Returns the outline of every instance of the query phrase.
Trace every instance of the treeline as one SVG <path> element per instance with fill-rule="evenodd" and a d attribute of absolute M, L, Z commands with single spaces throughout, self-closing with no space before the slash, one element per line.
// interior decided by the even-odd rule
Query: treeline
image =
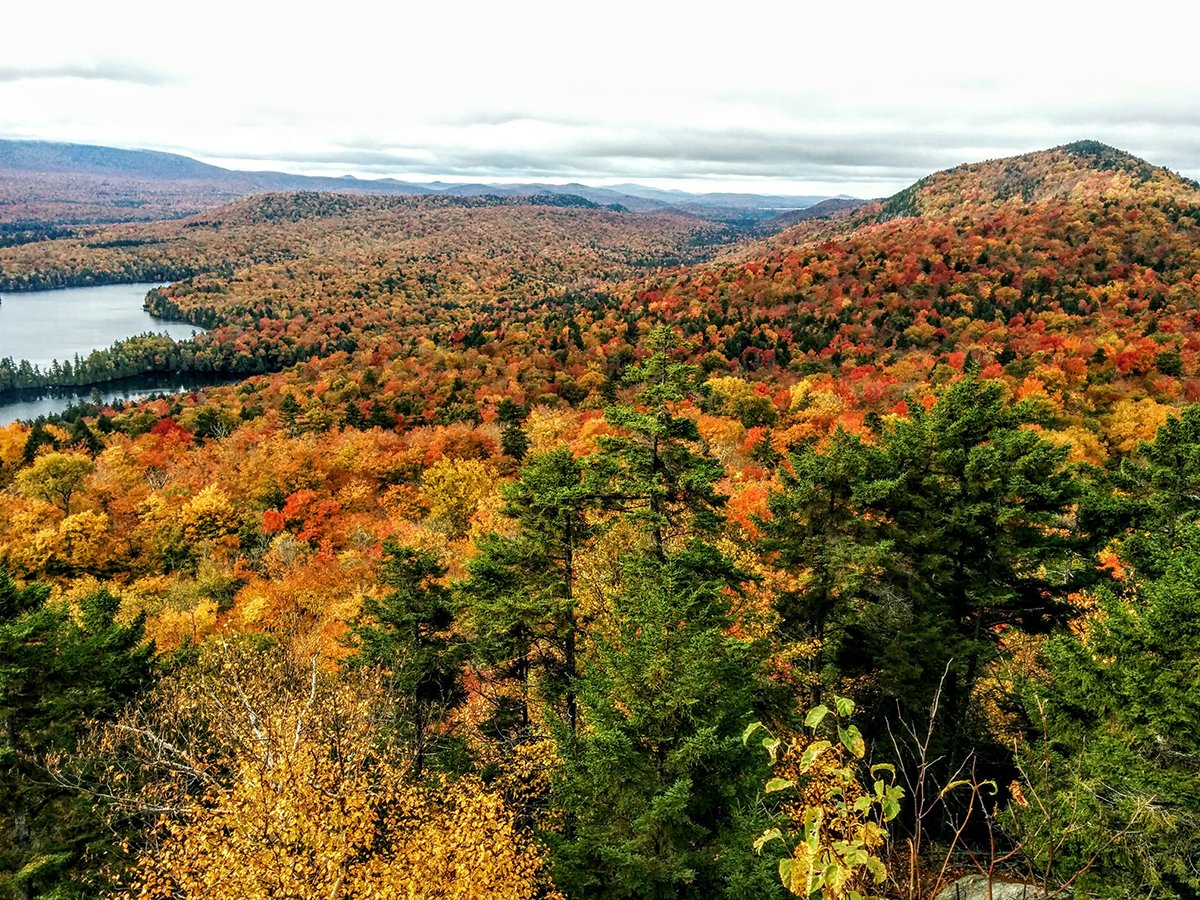
<path fill-rule="evenodd" d="M 119 265 L 97 268 L 87 265 L 66 269 L 47 268 L 23 272 L 0 272 L 0 291 L 39 291 L 78 287 L 147 282 L 169 282 L 189 277 L 195 273 L 195 268 L 184 263 L 149 261 L 132 259 L 123 260 Z"/>
<path fill-rule="evenodd" d="M 190 342 L 178 341 L 161 334 L 146 333 L 115 342 L 111 347 L 93 351 L 85 357 L 75 354 L 73 361 L 53 361 L 45 370 L 24 360 L 16 362 L 11 358 L 0 359 L 0 392 L 67 387 L 84 387 L 147 374 L 186 372 L 193 371 L 195 354 Z"/>
<path fill-rule="evenodd" d="M 0 222 L 0 248 L 14 246 L 41 241 L 53 240 L 72 236 L 74 232 L 73 228 L 39 222 L 18 222 Z"/>

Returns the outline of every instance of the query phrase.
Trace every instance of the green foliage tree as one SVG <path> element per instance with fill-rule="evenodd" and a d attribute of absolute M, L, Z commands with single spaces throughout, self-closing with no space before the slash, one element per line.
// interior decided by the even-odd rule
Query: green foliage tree
<path fill-rule="evenodd" d="M 580 689 L 580 729 L 576 735 L 559 734 L 564 770 L 554 793 L 575 824 L 569 835 L 556 838 L 556 883 L 572 897 L 709 897 L 722 893 L 722 855 L 741 853 L 730 841 L 735 808 L 754 794 L 762 762 L 742 745 L 739 735 L 758 710 L 761 646 L 730 634 L 731 618 L 725 586 L 737 577 L 722 555 L 700 544 L 661 559 L 652 550 L 635 554 L 624 566 L 621 591 L 613 600 L 613 627 L 595 633 L 596 654 L 584 671 Z"/>
<path fill-rule="evenodd" d="M 71 514 L 71 500 L 86 479 L 96 469 L 92 459 L 82 453 L 50 452 L 38 457 L 30 467 L 20 472 L 16 480 L 17 487 L 25 495 L 41 499 L 59 506 L 67 517 Z"/>
<path fill-rule="evenodd" d="M 1161 574 L 1180 544 L 1180 536 L 1200 519 L 1200 417 L 1200 405 L 1191 405 L 1161 426 L 1153 441 L 1142 445 L 1134 455 L 1122 460 L 1110 476 L 1107 492 L 1098 503 L 1094 498 L 1086 511 L 1106 533 L 1123 536 L 1123 555 L 1142 573 L 1148 575 Z"/>
<path fill-rule="evenodd" d="M 488 534 L 480 542 L 480 553 L 468 563 L 470 578 L 460 585 L 473 621 L 475 647 L 481 661 L 517 678 L 523 687 L 522 726 L 529 725 L 529 681 L 536 672 L 544 701 L 563 704 L 563 713 L 573 732 L 577 721 L 576 682 L 579 633 L 575 599 L 576 555 L 595 530 L 585 514 L 595 505 L 594 492 L 586 482 L 583 469 L 567 449 L 560 449 L 528 459 L 515 480 L 504 487 L 504 513 L 519 525 L 515 535 Z"/>
<path fill-rule="evenodd" d="M 447 569 L 431 554 L 388 542 L 384 546 L 385 559 L 380 581 L 392 590 L 384 598 L 365 598 L 359 615 L 351 624 L 350 641 L 356 652 L 347 662 L 352 666 L 369 666 L 383 669 L 396 710 L 395 727 L 413 744 L 413 774 L 419 776 L 431 757 L 443 748 L 444 737 L 439 726 L 445 715 L 465 697 L 461 677 L 467 646 L 451 632 L 456 610 L 450 590 L 440 582 Z"/>
<path fill-rule="evenodd" d="M 1109 898 L 1158 897 L 1175 900 L 1200 896 L 1200 684 L 1200 629 L 1200 527 L 1188 523 L 1174 533 L 1175 551 L 1163 560 L 1161 574 L 1138 581 L 1124 596 L 1102 589 L 1100 611 L 1081 633 L 1062 634 L 1050 640 L 1046 649 L 1048 676 L 1026 682 L 1023 691 L 1035 731 L 1021 758 L 1027 780 L 1025 805 L 1010 804 L 1009 815 L 1039 869 L 1060 880 L 1082 870 L 1076 885 L 1084 895 Z"/>
<path fill-rule="evenodd" d="M 823 685 L 836 677 L 826 670 L 826 662 L 836 657 L 845 626 L 863 618 L 892 547 L 891 541 L 881 535 L 877 522 L 865 515 L 865 503 L 861 495 L 870 478 L 872 452 L 859 438 L 839 429 L 824 448 L 810 444 L 793 448 L 779 474 L 783 487 L 769 498 L 770 517 L 762 523 L 766 533 L 761 547 L 774 555 L 776 564 L 799 577 L 799 585 L 776 598 L 783 638 L 788 641 L 811 641 L 810 702 L 814 706 L 820 702 Z"/>
<path fill-rule="evenodd" d="M 1073 505 L 1080 491 L 1077 477 L 1065 467 L 1066 448 L 1050 443 L 1025 426 L 1035 411 L 1005 399 L 1003 384 L 967 377 L 946 388 L 928 413 L 922 408 L 884 428 L 870 464 L 872 479 L 861 491 L 866 511 L 881 520 L 881 536 L 889 542 L 883 593 L 893 599 L 873 607 L 874 622 L 864 632 L 880 670 L 880 683 L 886 695 L 907 714 L 920 715 L 944 680 L 943 702 L 955 729 L 950 741 L 956 754 L 964 753 L 969 730 L 971 690 L 983 667 L 993 658 L 1004 627 L 1041 632 L 1064 620 L 1070 609 L 1065 597 L 1096 574 L 1084 550 L 1089 546 L 1073 520 Z"/>
<path fill-rule="evenodd" d="M 45 765 L 48 754 L 72 752 L 90 722 L 113 718 L 129 699 L 145 688 L 151 679 L 153 646 L 144 644 L 142 618 L 126 626 L 115 621 L 120 599 L 103 590 L 82 599 L 76 614 L 65 604 L 47 604 L 48 589 L 41 585 L 18 587 L 8 574 L 0 569 L 0 726 L 4 730 L 0 752 L 0 893 L 21 898 L 92 896 L 88 881 L 105 854 L 113 835 L 107 833 L 89 801 L 56 784 Z"/>
<path fill-rule="evenodd" d="M 700 439 L 694 419 L 674 414 L 672 405 L 693 395 L 698 382 L 699 368 L 673 360 L 672 353 L 679 345 L 679 339 L 668 326 L 657 326 L 646 339 L 647 358 L 640 364 L 629 369 L 626 380 L 639 387 L 636 405 L 613 406 L 605 410 L 606 421 L 623 429 L 623 435 L 598 438 L 599 452 L 588 460 L 598 478 L 607 482 L 606 505 L 622 511 L 628 519 L 649 533 L 655 552 L 663 558 L 668 534 L 683 527 L 685 514 L 691 529 L 706 530 L 714 528 L 720 521 L 719 511 L 725 499 L 713 486 L 723 474 L 720 464 L 696 448 Z"/>

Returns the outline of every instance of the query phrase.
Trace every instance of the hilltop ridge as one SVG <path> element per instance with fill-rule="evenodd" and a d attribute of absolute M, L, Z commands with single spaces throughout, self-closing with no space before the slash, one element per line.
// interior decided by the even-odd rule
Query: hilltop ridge
<path fill-rule="evenodd" d="M 1016 156 L 965 164 L 929 175 L 882 202 L 878 218 L 880 222 L 911 216 L 926 216 L 989 208 L 1014 200 L 1025 202 L 1123 197 L 1136 193 L 1146 197 L 1191 197 L 1200 201 L 1200 185 L 1165 168 L 1154 165 L 1127 152 L 1093 140 L 1083 140 Z"/>
<path fill-rule="evenodd" d="M 24 234 L 31 226 L 100 224 L 186 217 L 244 196 L 267 192 L 317 191 L 351 195 L 543 198 L 534 202 L 559 204 L 553 197 L 567 197 L 570 204 L 589 203 L 636 212 L 679 213 L 740 227 L 750 227 L 777 214 L 781 208 L 800 209 L 821 201 L 823 197 L 662 191 L 633 184 L 599 188 L 579 183 L 459 184 L 440 182 L 421 184 L 389 178 L 369 179 L 350 176 L 315 176 L 273 171 L 248 171 L 222 168 L 178 154 L 80 144 L 0 139 L 0 241 L 15 229 Z"/>

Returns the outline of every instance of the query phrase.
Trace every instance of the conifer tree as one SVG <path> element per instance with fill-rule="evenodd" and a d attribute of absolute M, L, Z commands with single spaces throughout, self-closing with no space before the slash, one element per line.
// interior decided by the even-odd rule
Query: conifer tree
<path fill-rule="evenodd" d="M 760 646 L 730 633 L 731 620 L 725 585 L 739 577 L 716 549 L 699 544 L 660 559 L 652 550 L 632 555 L 623 566 L 621 591 L 613 600 L 614 630 L 595 634 L 596 654 L 585 669 L 580 688 L 581 726 L 577 735 L 559 735 L 565 770 L 555 794 L 574 824 L 569 835 L 555 839 L 558 863 L 555 882 L 572 897 L 711 897 L 722 893 L 723 856 L 741 853 L 744 834 L 732 839 L 735 808 L 754 794 L 762 760 L 743 746 L 739 735 L 758 713 Z"/>
<path fill-rule="evenodd" d="M 627 382 L 638 386 L 637 404 L 612 406 L 605 410 L 606 421 L 624 430 L 625 434 L 599 438 L 600 452 L 588 460 L 598 478 L 607 482 L 606 504 L 649 533 L 655 552 L 663 559 L 668 536 L 683 527 L 685 517 L 691 529 L 710 530 L 720 522 L 719 511 L 725 500 L 713 487 L 723 473 L 719 463 L 695 449 L 700 439 L 694 419 L 674 414 L 673 405 L 690 397 L 697 387 L 700 369 L 671 358 L 680 341 L 668 326 L 657 326 L 645 340 L 649 354 L 644 362 L 627 370 Z"/>
<path fill-rule="evenodd" d="M 384 597 L 364 599 L 360 615 L 351 624 L 351 642 L 357 651 L 349 660 L 350 666 L 374 666 L 384 671 L 396 711 L 395 727 L 413 744 L 413 774 L 419 777 L 430 758 L 441 749 L 439 725 L 445 715 L 463 699 L 462 668 L 467 648 L 451 631 L 456 610 L 450 590 L 440 583 L 447 569 L 430 553 L 414 550 L 389 541 L 384 544 L 385 561 L 380 581 L 393 590 Z"/>
<path fill-rule="evenodd" d="M 822 688 L 831 677 L 825 667 L 835 659 L 846 627 L 865 617 L 865 608 L 879 593 L 877 584 L 893 544 L 881 533 L 880 522 L 865 514 L 865 501 L 861 494 L 871 474 L 873 450 L 840 428 L 823 449 L 811 444 L 792 448 L 787 465 L 778 470 L 783 489 L 769 497 L 770 518 L 763 523 L 765 533 L 762 548 L 775 554 L 777 565 L 798 579 L 798 587 L 777 597 L 776 608 L 780 616 L 782 636 L 789 641 L 812 641 L 809 706 L 820 704 Z"/>
<path fill-rule="evenodd" d="M 928 412 L 921 406 L 884 429 L 872 465 L 872 480 L 861 489 L 865 511 L 887 522 L 881 533 L 890 543 L 883 588 L 892 601 L 872 607 L 873 618 L 860 634 L 880 672 L 880 684 L 893 710 L 917 718 L 941 685 L 946 722 L 953 723 L 948 748 L 955 763 L 967 749 L 971 689 L 984 666 L 994 658 L 1002 629 L 1010 627 L 1041 633 L 1064 621 L 1070 610 L 1066 596 L 1097 576 L 1084 549 L 1090 545 L 1073 520 L 1073 506 L 1080 489 L 1076 478 L 1065 466 L 1067 448 L 1054 445 L 1024 426 L 1032 411 L 1006 400 L 1002 383 L 967 377 L 947 388 Z"/>
<path fill-rule="evenodd" d="M 110 718 L 151 680 L 153 646 L 143 644 L 143 622 L 140 617 L 128 626 L 115 622 L 120 599 L 103 590 L 81 599 L 77 616 L 64 604 L 46 604 L 48 589 L 38 584 L 19 588 L 6 571 L 0 570 L 0 826 L 0 890 L 6 887 L 18 897 L 83 895 L 85 880 L 104 850 L 108 836 L 90 801 L 56 785 L 45 766 L 50 753 L 71 753 L 90 722 Z"/>
<path fill-rule="evenodd" d="M 483 662 L 506 669 L 521 683 L 525 701 L 521 712 L 522 726 L 529 725 L 529 681 L 537 673 L 544 701 L 563 704 L 563 713 L 573 732 L 577 722 L 576 688 L 579 633 L 575 596 L 576 554 L 595 531 L 585 514 L 595 504 L 594 493 L 585 482 L 582 467 L 565 448 L 528 459 L 515 480 L 504 487 L 505 511 L 519 526 L 514 535 L 489 534 L 480 541 L 480 554 L 469 562 L 470 578 L 460 586 L 472 613 L 477 653 Z"/>
<path fill-rule="evenodd" d="M 748 579 L 717 548 L 703 541 L 720 525 L 723 497 L 714 489 L 723 469 L 703 451 L 694 421 L 675 414 L 673 407 L 694 391 L 697 370 L 670 358 L 678 340 L 668 328 L 658 327 L 647 338 L 648 358 L 630 371 L 630 380 L 641 388 L 633 404 L 607 409 L 605 418 L 625 433 L 600 440 L 600 451 L 586 461 L 604 506 L 647 535 L 647 546 L 632 548 L 620 559 L 618 585 L 606 621 L 590 632 L 591 653 L 581 672 L 578 731 L 557 734 L 564 770 L 555 793 L 572 827 L 557 840 L 556 882 L 574 897 L 705 897 L 720 893 L 732 859 L 740 858 L 744 833 L 732 838 L 737 803 L 754 795 L 761 759 L 748 755 L 739 738 L 746 725 L 760 715 L 765 692 L 759 680 L 762 647 L 754 640 L 734 635 L 729 595 Z"/>
<path fill-rule="evenodd" d="M 1086 513 L 1096 520 L 1096 526 L 1115 536 L 1123 534 L 1123 556 L 1144 575 L 1160 574 L 1179 545 L 1180 535 L 1200 518 L 1200 405 L 1192 405 L 1162 424 L 1153 441 L 1142 445 L 1136 454 L 1123 460 L 1109 479 L 1110 492 L 1097 504 L 1094 495 Z"/>
<path fill-rule="evenodd" d="M 1084 869 L 1077 886 L 1084 895 L 1109 898 L 1158 897 L 1174 900 L 1200 895 L 1200 680 L 1200 528 L 1193 522 L 1175 531 L 1175 550 L 1162 560 L 1162 573 L 1136 581 L 1124 595 L 1101 589 L 1099 610 L 1082 629 L 1055 636 L 1046 646 L 1047 674 L 1024 684 L 1032 733 L 1023 756 L 1028 806 L 1010 805 L 1010 813 L 1035 862 L 1060 880 Z"/>

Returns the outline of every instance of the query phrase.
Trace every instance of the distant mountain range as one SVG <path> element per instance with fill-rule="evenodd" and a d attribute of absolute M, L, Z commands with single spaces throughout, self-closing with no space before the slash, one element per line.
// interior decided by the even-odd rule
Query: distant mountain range
<path fill-rule="evenodd" d="M 788 211 L 804 210 L 829 198 L 824 197 L 725 193 L 694 193 L 626 184 L 600 188 L 582 184 L 493 184 L 411 183 L 389 178 L 330 177 L 226 169 L 177 154 L 79 144 L 0 139 L 0 223 L 80 224 L 179 217 L 250 194 L 271 191 L 317 191 L 395 195 L 503 196 L 573 195 L 606 207 L 626 211 L 671 211 L 738 226 L 752 226 Z"/>

